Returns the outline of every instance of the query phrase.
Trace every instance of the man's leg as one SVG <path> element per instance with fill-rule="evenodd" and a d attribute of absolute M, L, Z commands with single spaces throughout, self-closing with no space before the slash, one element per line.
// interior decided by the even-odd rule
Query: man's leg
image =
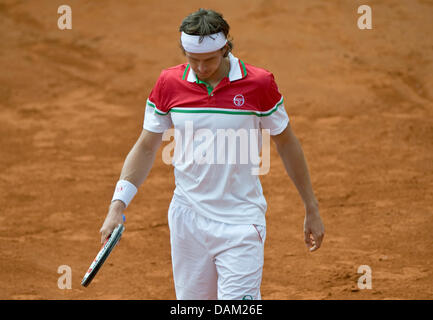
<path fill-rule="evenodd" d="M 253 300 L 261 300 L 260 288 L 262 277 L 264 258 L 264 243 L 266 234 L 266 230 L 264 226 L 247 225 L 226 225 L 225 230 L 219 235 L 224 242 L 219 248 L 219 253 L 215 256 L 215 260 L 218 276 L 218 299 L 229 300 L 240 300 L 244 299 Z"/>
<path fill-rule="evenodd" d="M 210 255 L 204 244 L 203 234 L 197 227 L 197 214 L 187 207 L 178 205 L 172 202 L 169 209 L 169 221 L 171 250 L 173 269 L 173 274 L 176 292 L 176 296 L 178 300 L 217 300 L 217 275 L 214 260 Z"/>

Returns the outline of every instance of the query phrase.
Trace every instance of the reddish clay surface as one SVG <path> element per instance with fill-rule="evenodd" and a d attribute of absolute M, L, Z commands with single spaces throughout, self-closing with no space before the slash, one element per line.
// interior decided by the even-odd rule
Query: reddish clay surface
<path fill-rule="evenodd" d="M 303 145 L 326 229 L 323 247 L 315 253 L 309 253 L 303 242 L 303 205 L 272 144 L 271 172 L 261 178 L 268 205 L 267 220 L 268 224 L 262 292 L 263 299 L 433 299 L 433 293 L 433 123 L 433 2 L 428 0 L 400 1 L 225 1 L 138 1 L 72 1 L 73 30 L 60 31 L 57 27 L 57 7 L 69 1 L 22 1 L 2 0 L 0 4 L 0 253 L 0 299 L 174 299 L 167 217 L 167 211 L 174 186 L 172 167 L 163 163 L 160 150 L 150 174 L 127 211 L 126 231 L 121 241 L 88 289 L 80 286 L 81 279 L 99 249 L 99 232 L 124 160 L 141 131 L 145 101 L 161 70 L 186 61 L 178 48 L 178 27 L 183 17 L 203 6 L 222 12 L 230 24 L 235 46 L 234 54 L 249 63 L 272 71 L 285 98 L 285 105 L 295 132 Z M 359 30 L 357 7 L 369 3 L 373 10 L 373 30 Z M 57 285 L 58 269 L 62 264 L 72 267 L 72 290 L 60 290 Z M 372 270 L 372 290 L 358 290 L 359 265 L 369 265 Z"/>

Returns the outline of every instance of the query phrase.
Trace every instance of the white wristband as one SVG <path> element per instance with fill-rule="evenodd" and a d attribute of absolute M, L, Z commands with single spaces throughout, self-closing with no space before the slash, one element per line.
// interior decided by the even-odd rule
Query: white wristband
<path fill-rule="evenodd" d="M 126 180 L 119 180 L 116 185 L 114 194 L 112 200 L 112 202 L 116 200 L 121 200 L 125 205 L 127 207 L 137 192 L 138 191 L 134 184 L 133 184 Z"/>

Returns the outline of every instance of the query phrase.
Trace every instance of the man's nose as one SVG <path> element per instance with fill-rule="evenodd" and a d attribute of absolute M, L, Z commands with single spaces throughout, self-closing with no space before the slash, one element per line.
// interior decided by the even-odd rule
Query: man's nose
<path fill-rule="evenodd" d="M 204 63 L 199 63 L 198 66 L 198 71 L 202 73 L 204 73 L 206 71 L 206 67 Z"/>

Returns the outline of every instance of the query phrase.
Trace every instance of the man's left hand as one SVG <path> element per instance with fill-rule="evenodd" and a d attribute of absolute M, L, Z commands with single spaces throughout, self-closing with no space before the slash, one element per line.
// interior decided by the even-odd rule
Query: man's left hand
<path fill-rule="evenodd" d="M 318 208 L 307 208 L 304 223 L 304 240 L 310 252 L 313 252 L 320 248 L 324 237 L 324 232 L 325 232 L 323 223 L 321 218 L 319 212 Z"/>

